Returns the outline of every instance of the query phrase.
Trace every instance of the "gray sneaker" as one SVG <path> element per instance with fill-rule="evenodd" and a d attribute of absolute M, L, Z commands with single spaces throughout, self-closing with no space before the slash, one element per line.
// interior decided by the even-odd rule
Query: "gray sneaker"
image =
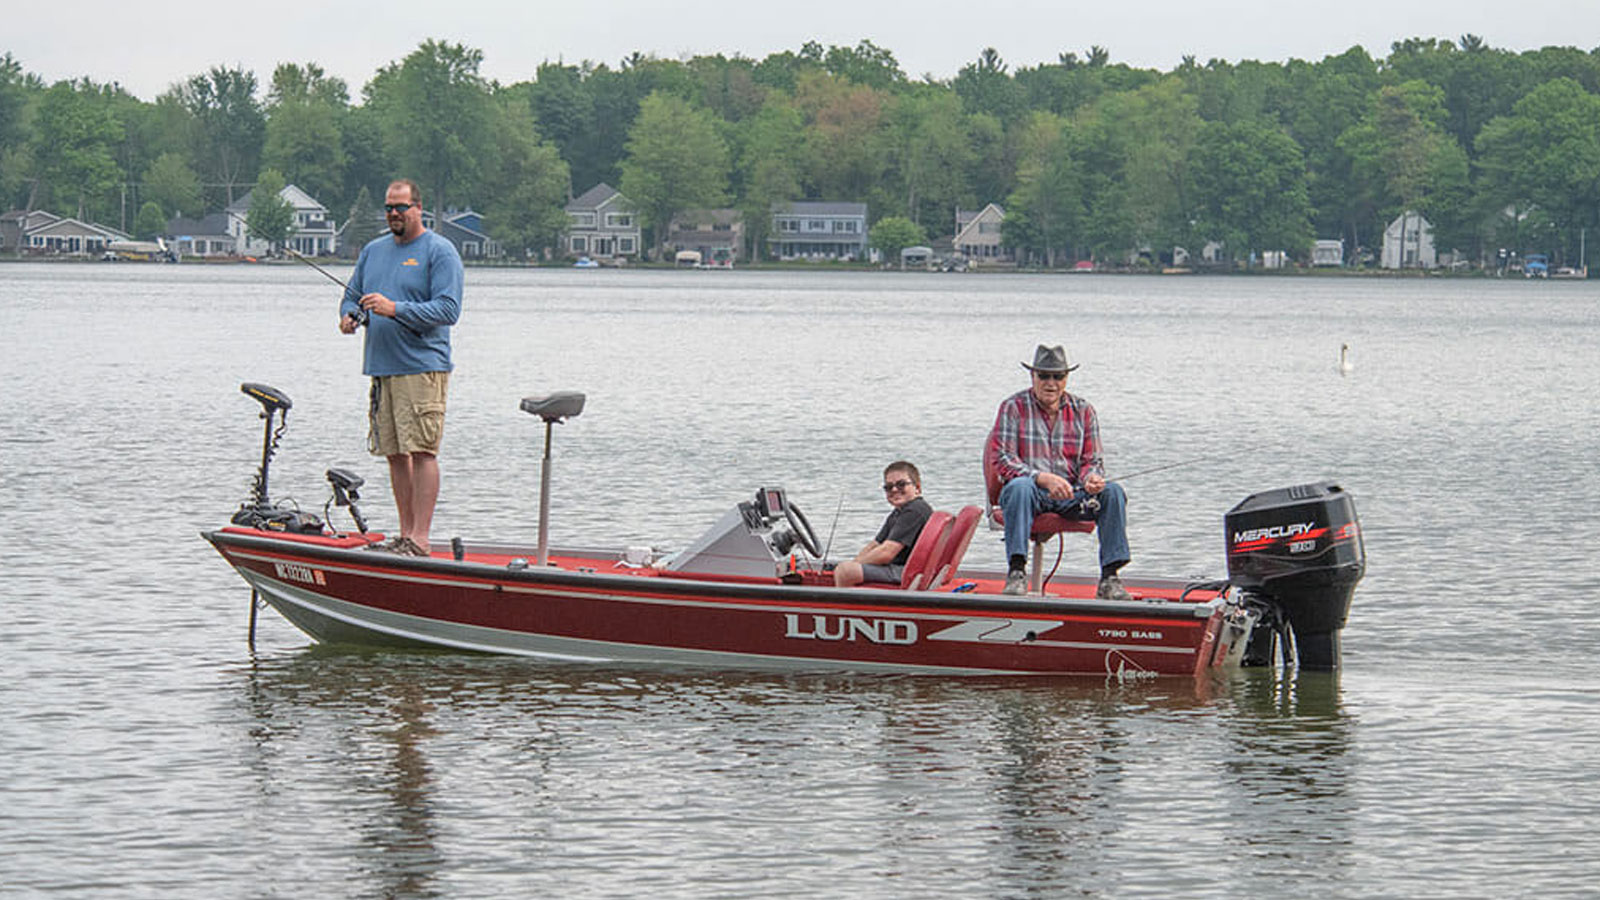
<path fill-rule="evenodd" d="M 1002 594 L 1011 595 L 1025 595 L 1028 587 L 1026 572 L 1018 570 L 1008 572 Z"/>
<path fill-rule="evenodd" d="M 1096 594 L 1096 599 L 1124 601 L 1133 600 L 1133 596 L 1127 591 L 1117 576 L 1112 575 L 1103 578 L 1099 581 Z"/>

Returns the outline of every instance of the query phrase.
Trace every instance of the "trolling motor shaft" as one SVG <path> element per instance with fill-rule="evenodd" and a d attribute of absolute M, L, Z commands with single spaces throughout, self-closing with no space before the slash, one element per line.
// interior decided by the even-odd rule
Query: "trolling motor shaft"
<path fill-rule="evenodd" d="M 275 416 L 279 417 L 279 436 L 286 426 L 287 412 L 292 406 L 292 401 L 283 393 L 268 385 L 247 382 L 240 385 L 241 392 L 262 404 L 263 408 L 260 416 L 264 421 L 263 449 L 260 467 L 253 489 L 253 499 L 257 506 L 265 506 L 269 503 L 268 476 L 270 463 L 276 444 L 273 433 L 273 424 Z"/>

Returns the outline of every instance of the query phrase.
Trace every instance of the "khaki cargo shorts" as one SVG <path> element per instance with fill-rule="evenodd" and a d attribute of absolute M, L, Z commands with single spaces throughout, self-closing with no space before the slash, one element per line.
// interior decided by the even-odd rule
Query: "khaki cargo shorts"
<path fill-rule="evenodd" d="M 425 372 L 416 374 L 376 377 L 372 382 L 369 411 L 369 451 L 374 455 L 387 457 L 415 453 L 438 454 L 441 445 L 449 378 L 449 372 Z"/>

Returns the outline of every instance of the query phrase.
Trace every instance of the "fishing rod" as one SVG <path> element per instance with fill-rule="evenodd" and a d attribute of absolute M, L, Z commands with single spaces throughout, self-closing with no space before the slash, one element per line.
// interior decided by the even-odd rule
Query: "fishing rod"
<path fill-rule="evenodd" d="M 1158 472 L 1176 468 L 1184 467 L 1216 458 L 1214 455 L 1205 455 L 1160 466 L 1139 470 L 1129 474 L 1106 479 L 1107 482 L 1120 482 Z"/>
<path fill-rule="evenodd" d="M 283 249 L 288 255 L 305 263 L 349 293 L 351 289 L 345 282 L 298 251 L 284 244 Z M 238 221 L 249 231 L 259 238 L 267 240 L 270 245 L 273 241 L 251 226 L 246 219 L 229 210 L 224 210 L 226 214 Z M 366 315 L 364 309 L 356 317 L 358 324 L 366 325 Z"/>
<path fill-rule="evenodd" d="M 336 275 L 321 266 L 312 262 L 309 257 L 285 243 L 283 246 L 283 251 L 293 257 L 322 273 L 324 277 L 348 292 L 351 286 L 346 284 Z M 233 210 L 222 210 L 230 216 L 234 216 L 238 223 L 245 227 L 246 231 L 250 232 L 268 243 L 272 243 L 272 239 L 250 227 L 250 223 L 244 219 Z"/>

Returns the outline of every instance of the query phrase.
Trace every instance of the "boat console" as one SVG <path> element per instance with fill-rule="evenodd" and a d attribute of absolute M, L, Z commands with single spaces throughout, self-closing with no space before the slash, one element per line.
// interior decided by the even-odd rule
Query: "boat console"
<path fill-rule="evenodd" d="M 763 487 L 756 492 L 753 500 L 739 503 L 718 520 L 706 533 L 662 565 L 663 572 L 715 577 L 762 579 L 782 578 L 796 571 L 790 555 L 797 547 L 815 560 L 822 556 L 813 528 L 799 507 L 789 500 L 782 487 Z"/>

